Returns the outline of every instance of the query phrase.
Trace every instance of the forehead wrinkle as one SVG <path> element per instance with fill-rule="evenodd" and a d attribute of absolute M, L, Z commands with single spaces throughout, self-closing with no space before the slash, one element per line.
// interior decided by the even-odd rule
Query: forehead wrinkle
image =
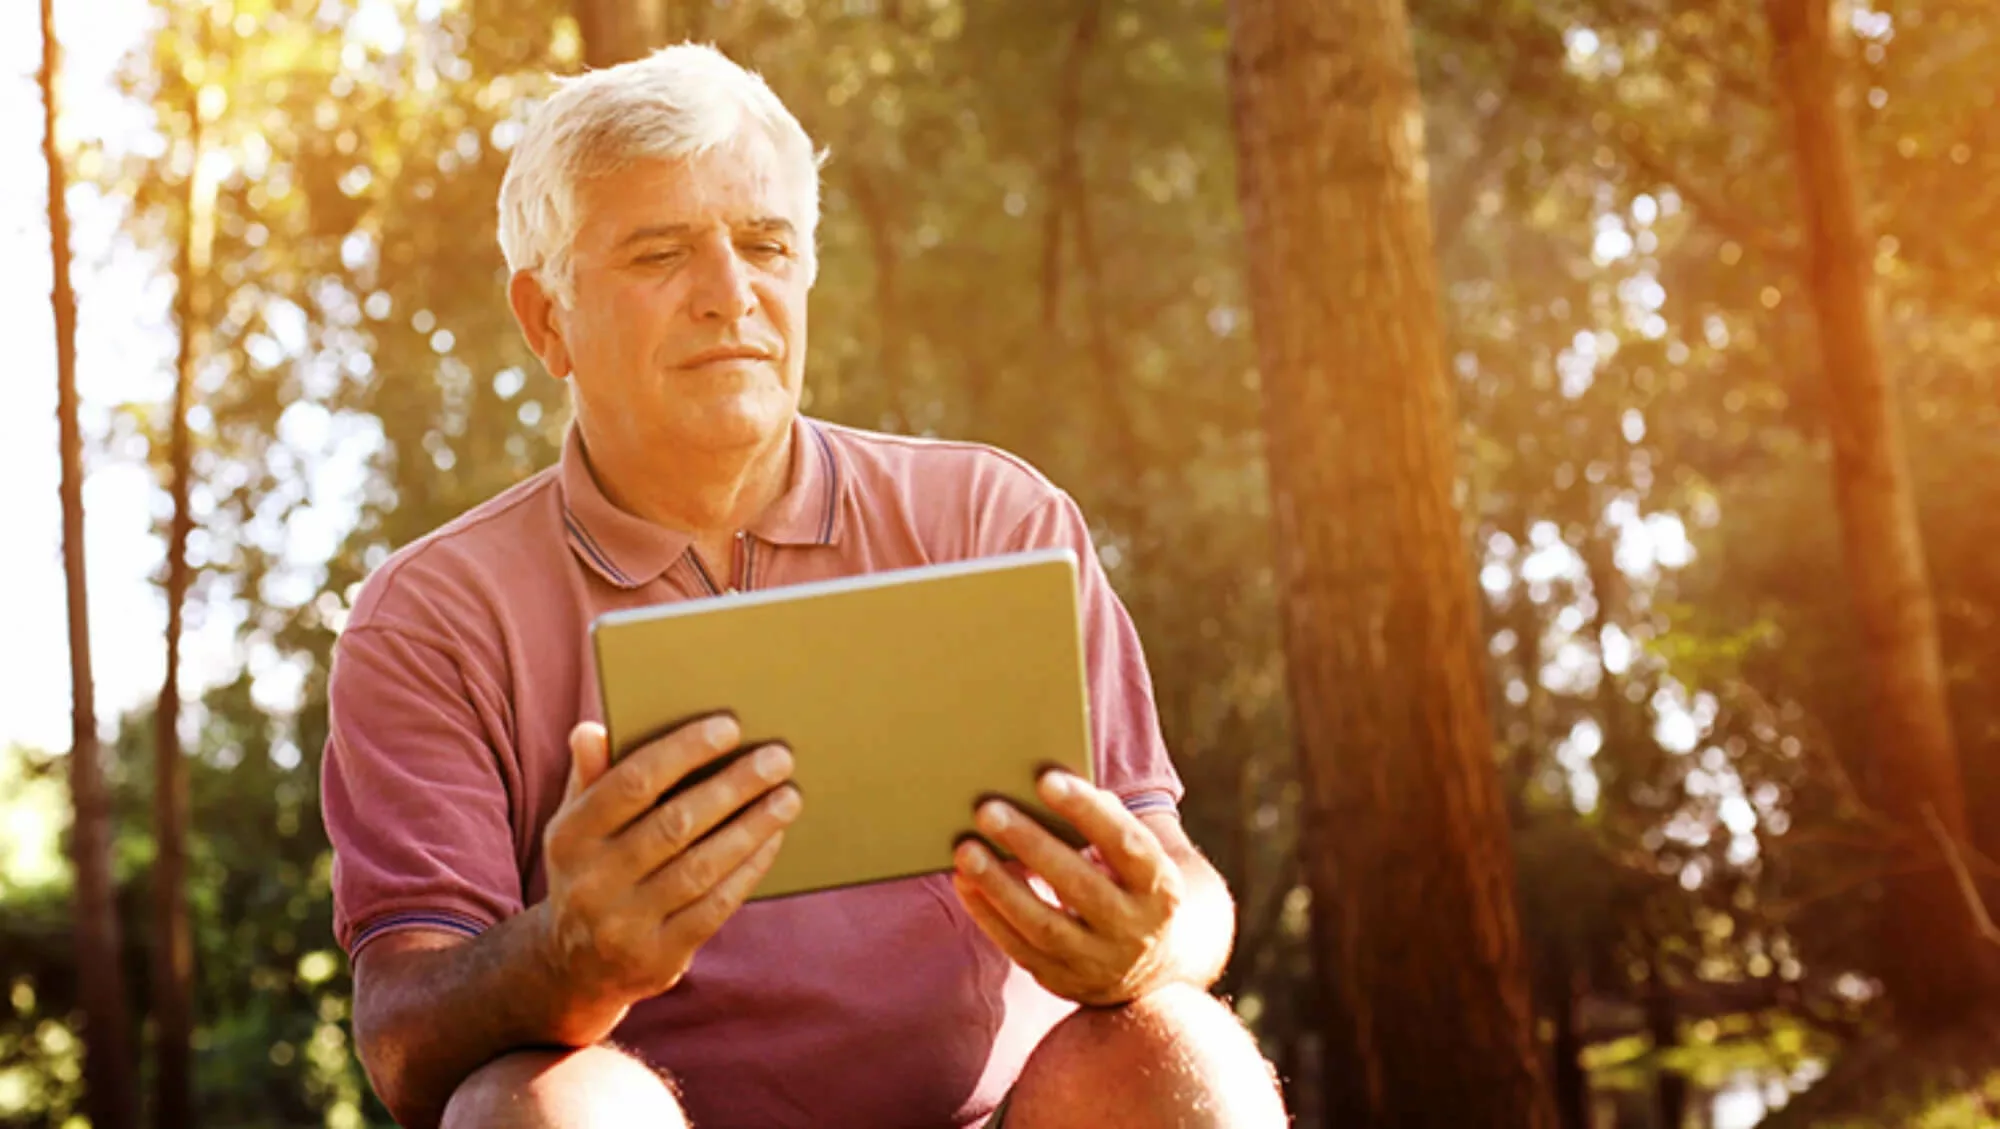
<path fill-rule="evenodd" d="M 734 234 L 779 235 L 791 243 L 803 239 L 803 224 L 789 214 L 799 205 L 774 141 L 748 129 L 726 143 L 678 158 L 644 158 L 623 162 L 578 184 L 577 203 L 582 212 L 575 246 L 593 257 L 620 254 L 650 239 L 685 239 L 697 231 L 722 227 Z"/>
<path fill-rule="evenodd" d="M 776 202 L 767 191 L 755 190 L 744 194 L 732 186 L 704 186 L 699 184 L 685 185 L 669 199 L 665 193 L 656 194 L 633 210 L 642 212 L 637 217 L 607 216 L 601 199 L 588 208 L 584 227 L 597 228 L 602 234 L 601 246 L 616 250 L 651 239 L 685 238 L 699 231 L 722 227 L 738 234 L 775 234 L 795 239 L 799 229 L 796 221 L 779 212 L 769 210 Z M 605 230 L 611 221 L 624 219 L 623 230 Z M 673 213 L 696 212 L 695 218 L 681 218 Z"/>
<path fill-rule="evenodd" d="M 646 224 L 632 229 L 614 243 L 611 250 L 621 250 L 637 244 L 653 240 L 668 240 L 685 238 L 710 225 L 680 222 L 661 224 Z M 751 219 L 728 224 L 733 234 L 770 234 L 790 238 L 796 235 L 796 224 L 781 216 L 760 216 Z"/>

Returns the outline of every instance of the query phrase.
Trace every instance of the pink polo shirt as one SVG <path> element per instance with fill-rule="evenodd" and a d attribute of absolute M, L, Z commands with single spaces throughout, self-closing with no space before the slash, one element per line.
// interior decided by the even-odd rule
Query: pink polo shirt
<path fill-rule="evenodd" d="M 570 728 L 601 713 L 587 630 L 595 616 L 615 610 L 716 595 L 689 539 L 616 508 L 596 485 L 573 428 L 558 463 L 402 550 L 368 579 L 337 644 L 331 678 L 331 733 L 324 762 L 323 813 L 334 848 L 335 931 L 350 955 L 387 933 L 420 928 L 474 935 L 545 896 L 541 836 L 565 789 Z M 1070 1010 L 990 944 L 962 909 L 944 874 L 745 906 L 700 952 L 676 988 L 637 1006 L 613 1037 L 673 1073 L 697 1128 L 931 1129 L 976 1124 L 993 1108 L 1041 1037 Z M 1022 461 L 986 446 L 884 436 L 802 418 L 794 424 L 791 476 L 785 493 L 738 541 L 739 586 L 764 588 L 1037 548 L 1077 551 L 1097 778 L 1136 811 L 1176 809 L 1182 787 L 1163 745 L 1139 638 L 1098 563 L 1084 519 L 1071 499 Z"/>

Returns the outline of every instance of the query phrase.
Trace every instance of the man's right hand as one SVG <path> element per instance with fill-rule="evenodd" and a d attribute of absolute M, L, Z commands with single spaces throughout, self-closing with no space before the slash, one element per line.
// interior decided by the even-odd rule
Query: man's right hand
<path fill-rule="evenodd" d="M 769 869 L 802 801 L 790 780 L 793 758 L 781 745 L 766 745 L 665 803 L 659 801 L 682 777 L 737 746 L 741 731 L 732 716 L 714 715 L 688 723 L 610 765 L 606 730 L 596 723 L 581 723 L 571 733 L 572 767 L 563 801 L 545 830 L 544 857 L 549 889 L 543 910 L 541 950 L 554 980 L 574 991 L 561 1037 L 567 1045 L 590 1045 L 605 1039 L 634 1003 L 669 990 L 686 974 L 695 953 L 741 905 Z"/>

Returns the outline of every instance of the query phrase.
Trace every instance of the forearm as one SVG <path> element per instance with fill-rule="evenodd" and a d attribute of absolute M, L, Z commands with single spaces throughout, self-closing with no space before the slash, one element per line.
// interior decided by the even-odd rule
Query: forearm
<path fill-rule="evenodd" d="M 1167 940 L 1167 976 L 1173 981 L 1184 981 L 1206 990 L 1220 979 L 1232 954 L 1235 929 L 1235 906 L 1225 880 L 1189 838 L 1175 814 L 1148 812 L 1138 818 L 1150 829 L 1181 876 L 1181 895 Z"/>
<path fill-rule="evenodd" d="M 1218 871 L 1197 851 L 1190 847 L 1171 853 L 1184 878 L 1184 899 L 1175 919 L 1169 942 L 1175 978 L 1206 990 L 1222 977 L 1233 947 L 1235 924 L 1234 901 Z"/>
<path fill-rule="evenodd" d="M 546 956 L 544 902 L 468 941 L 451 941 L 439 935 L 386 937 L 364 952 L 356 970 L 355 1028 L 358 1051 L 378 1095 L 404 1129 L 428 1129 L 438 1123 L 454 1090 L 479 1066 L 511 1050 L 539 1046 L 578 1046 L 602 1037 L 586 1028 L 603 1023 L 601 1015 L 587 1021 L 576 1004 L 572 986 L 560 982 Z"/>

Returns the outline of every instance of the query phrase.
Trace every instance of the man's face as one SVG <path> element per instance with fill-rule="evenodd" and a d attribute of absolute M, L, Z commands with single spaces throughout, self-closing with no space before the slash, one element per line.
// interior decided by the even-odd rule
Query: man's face
<path fill-rule="evenodd" d="M 623 448 L 627 459 L 660 449 L 724 451 L 762 444 L 789 427 L 798 405 L 804 366 L 810 256 L 795 193 L 770 142 L 751 132 L 730 145 L 687 161 L 643 160 L 578 185 L 581 224 L 572 253 L 575 306 L 554 312 L 587 439 Z"/>

